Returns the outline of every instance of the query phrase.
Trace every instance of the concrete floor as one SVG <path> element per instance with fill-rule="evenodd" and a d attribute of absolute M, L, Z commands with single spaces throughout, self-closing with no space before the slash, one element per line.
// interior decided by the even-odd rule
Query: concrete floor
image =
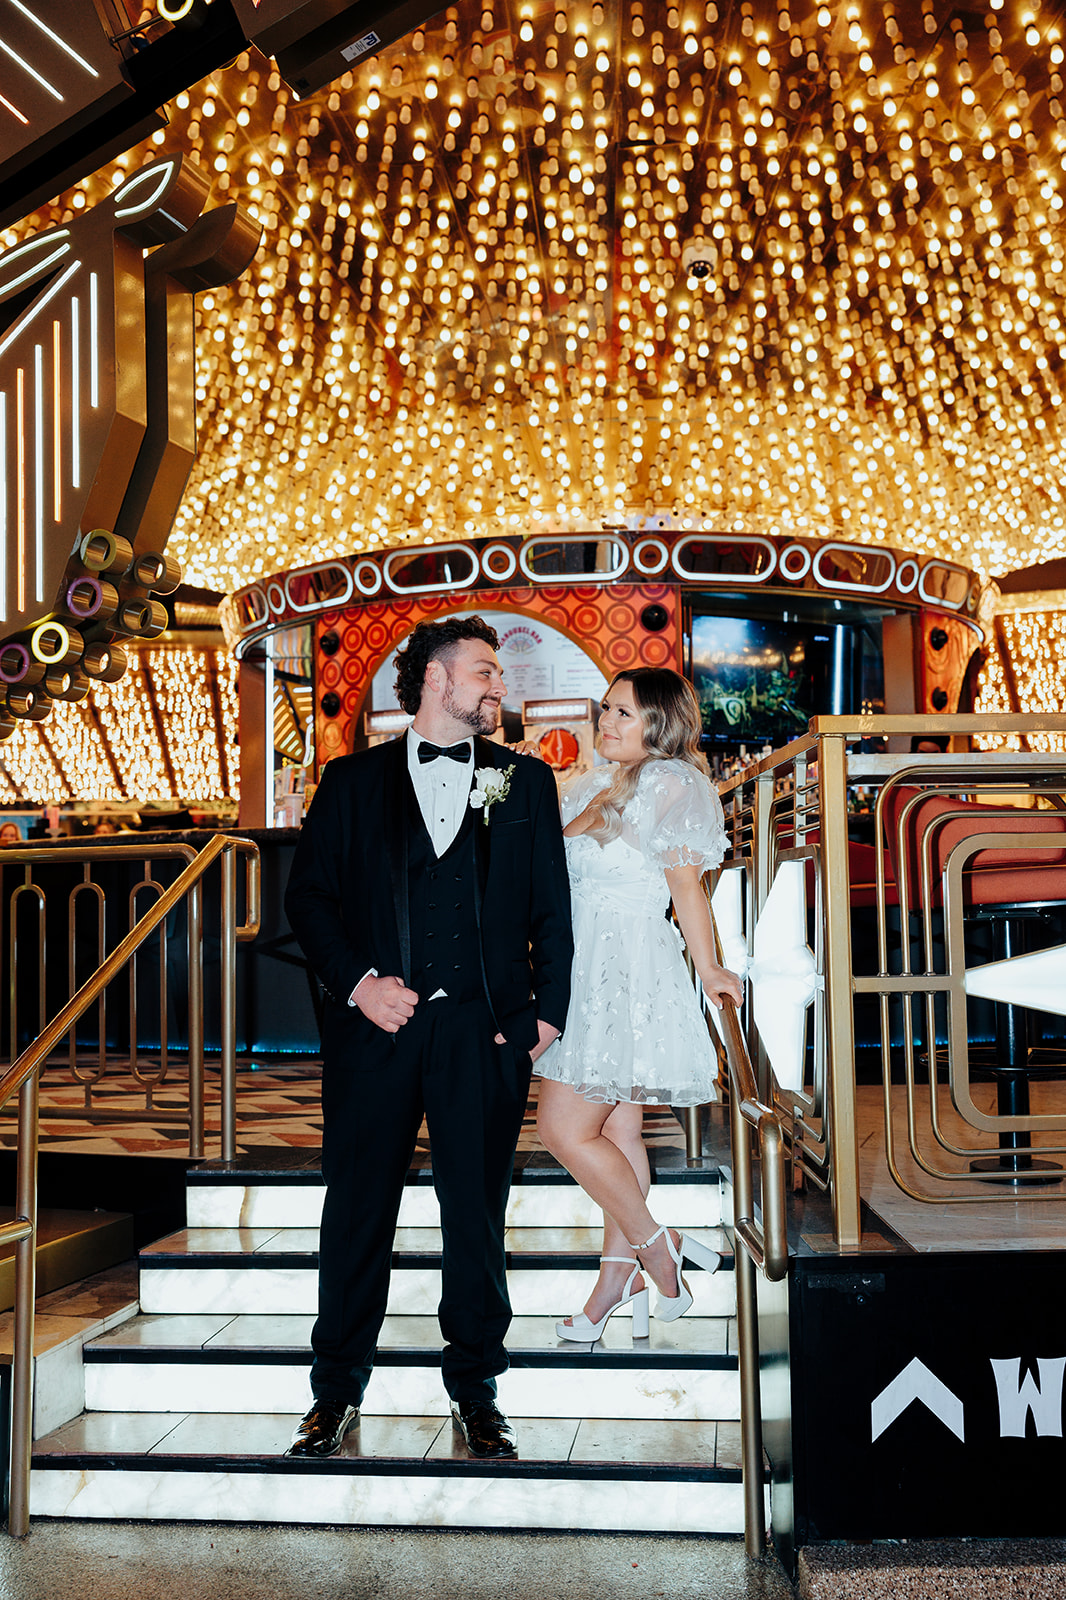
<path fill-rule="evenodd" d="M 62 1522 L 37 1521 L 25 1542 L 0 1534 L 0 1600 L 208 1600 L 402 1600 L 629 1600 L 685 1600 L 793 1600 L 793 1590 L 772 1558 L 748 1563 L 741 1539 L 595 1535 L 499 1534 L 397 1529 L 395 1533 L 326 1528 L 236 1527 L 231 1525 Z"/>

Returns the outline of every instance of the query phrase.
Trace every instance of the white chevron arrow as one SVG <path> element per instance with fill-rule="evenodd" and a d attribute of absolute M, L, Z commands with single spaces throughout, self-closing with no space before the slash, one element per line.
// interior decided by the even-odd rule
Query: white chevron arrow
<path fill-rule="evenodd" d="M 872 1442 L 876 1440 L 907 1408 L 915 1400 L 919 1400 L 960 1439 L 964 1441 L 964 1413 L 962 1401 L 918 1358 L 914 1358 L 875 1398 L 871 1405 Z"/>
<path fill-rule="evenodd" d="M 1066 1016 L 1066 946 L 1060 945 L 1039 952 L 990 963 L 967 971 L 964 978 L 964 988 L 968 994 Z"/>

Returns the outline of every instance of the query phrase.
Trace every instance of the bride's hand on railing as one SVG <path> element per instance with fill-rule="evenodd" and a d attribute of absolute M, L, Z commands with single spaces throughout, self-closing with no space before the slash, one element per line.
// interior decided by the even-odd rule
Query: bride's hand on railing
<path fill-rule="evenodd" d="M 719 966 L 714 966 L 705 974 L 701 974 L 701 982 L 704 993 L 710 1001 L 717 1009 L 721 1009 L 724 997 L 732 999 L 739 1007 L 743 1002 L 743 982 L 736 973 Z"/>

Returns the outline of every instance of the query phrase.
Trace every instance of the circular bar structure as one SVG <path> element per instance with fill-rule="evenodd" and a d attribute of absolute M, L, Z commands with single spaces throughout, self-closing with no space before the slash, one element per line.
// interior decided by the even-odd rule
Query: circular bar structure
<path fill-rule="evenodd" d="M 275 641 L 305 630 L 306 655 L 313 665 L 317 765 L 366 741 L 366 712 L 387 710 L 389 661 L 417 621 L 474 609 L 533 622 L 575 644 L 603 680 L 629 665 L 669 665 L 698 676 L 701 641 L 717 617 L 756 632 L 758 648 L 811 655 L 815 645 L 832 642 L 822 628 L 874 630 L 866 652 L 879 683 L 862 687 L 852 639 L 835 638 L 835 663 L 803 703 L 803 711 L 958 710 L 969 660 L 985 636 L 978 619 L 981 583 L 965 566 L 910 552 L 824 541 L 660 525 L 653 529 L 608 528 L 425 545 L 342 557 L 269 577 L 234 593 L 220 609 L 227 640 L 238 656 L 250 661 Z M 736 686 L 717 683 L 713 692 L 727 722 L 721 746 L 741 745 L 750 722 L 740 707 Z M 528 657 L 537 643 L 505 627 L 501 632 Z M 515 657 L 514 667 L 524 683 L 532 662 Z M 596 698 L 601 691 L 591 678 L 582 688 Z M 798 732 L 807 720 L 797 711 L 791 724 Z"/>

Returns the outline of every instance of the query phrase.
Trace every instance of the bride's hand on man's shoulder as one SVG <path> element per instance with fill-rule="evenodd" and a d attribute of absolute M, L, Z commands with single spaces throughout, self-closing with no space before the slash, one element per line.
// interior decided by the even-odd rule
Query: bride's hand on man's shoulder
<path fill-rule="evenodd" d="M 507 752 L 532 756 L 543 761 L 544 757 L 537 741 L 525 739 L 506 746 Z"/>

